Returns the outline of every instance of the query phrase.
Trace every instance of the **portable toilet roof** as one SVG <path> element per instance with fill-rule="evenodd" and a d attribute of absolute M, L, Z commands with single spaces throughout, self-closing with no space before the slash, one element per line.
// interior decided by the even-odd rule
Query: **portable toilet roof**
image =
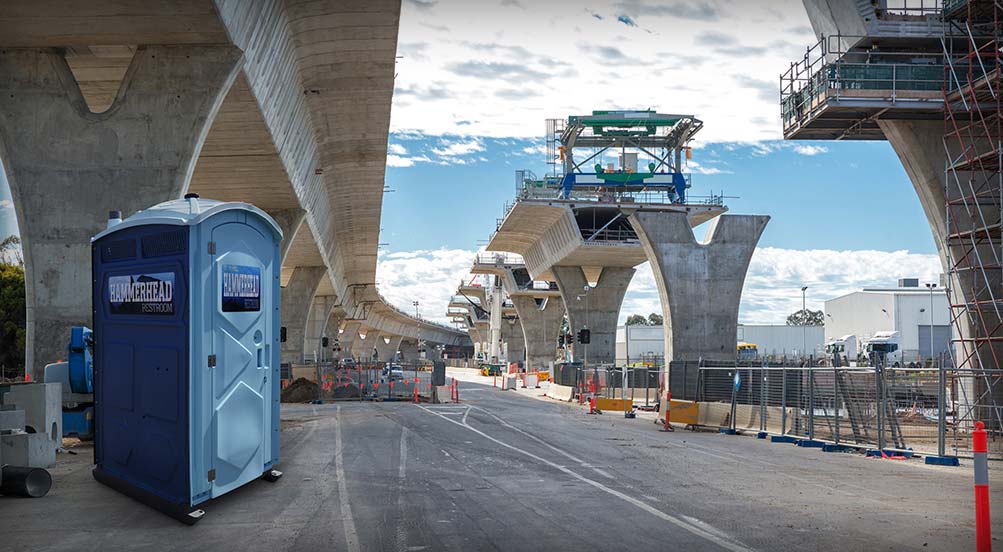
<path fill-rule="evenodd" d="M 241 202 L 226 202 L 187 196 L 186 198 L 163 202 L 148 209 L 139 211 L 123 221 L 109 227 L 91 238 L 92 243 L 112 233 L 132 227 L 158 224 L 194 226 L 214 215 L 228 210 L 250 211 L 257 214 L 274 229 L 278 236 L 282 238 L 282 230 L 270 215 L 259 208 L 250 204 Z"/>

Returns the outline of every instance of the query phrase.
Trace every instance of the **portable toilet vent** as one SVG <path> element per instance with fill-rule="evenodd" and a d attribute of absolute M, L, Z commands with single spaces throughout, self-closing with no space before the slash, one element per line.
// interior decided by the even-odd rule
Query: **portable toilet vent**
<path fill-rule="evenodd" d="M 191 193 L 182 200 L 164 202 L 110 226 L 92 239 L 95 394 L 95 479 L 191 525 L 205 514 L 195 506 L 259 478 L 275 480 L 282 474 L 271 468 L 279 461 L 279 374 L 280 228 L 264 211 L 247 204 L 204 200 Z"/>

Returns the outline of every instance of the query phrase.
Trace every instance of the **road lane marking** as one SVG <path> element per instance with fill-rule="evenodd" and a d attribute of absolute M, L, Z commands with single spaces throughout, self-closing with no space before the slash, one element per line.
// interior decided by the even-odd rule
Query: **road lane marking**
<path fill-rule="evenodd" d="M 495 438 L 477 429 L 440 414 L 433 410 L 420 405 L 415 405 L 422 409 L 449 422 L 469 430 L 492 442 L 526 456 L 560 471 L 582 482 L 631 504 L 661 519 L 732 552 L 751 552 L 752 550 L 737 542 L 719 530 L 710 531 L 693 523 L 669 514 L 655 508 L 644 502 L 577 473 L 563 466 Z"/>
<path fill-rule="evenodd" d="M 592 465 L 585 461 L 572 455 L 569 453 L 517 427 L 510 424 L 506 421 L 498 416 L 480 407 L 472 406 L 475 408 L 484 412 L 499 421 L 502 425 L 522 434 L 537 442 L 572 460 L 582 466 L 591 469 L 600 475 L 608 479 L 615 480 L 613 476 L 604 470 Z"/>
<path fill-rule="evenodd" d="M 402 551 L 407 549 L 407 538 L 406 529 L 404 523 L 405 518 L 404 497 L 404 489 L 406 473 L 407 451 L 407 437 L 408 431 L 407 427 L 401 425 L 400 454 L 398 478 L 398 508 L 400 517 L 397 524 L 396 531 L 396 540 L 397 550 Z"/>
<path fill-rule="evenodd" d="M 352 514 L 348 495 L 343 458 L 343 442 L 341 424 L 341 405 L 338 405 L 335 414 L 335 453 L 336 475 L 338 483 L 338 493 L 342 518 L 345 534 L 347 549 L 351 552 L 360 552 L 361 550 L 356 528 Z"/>

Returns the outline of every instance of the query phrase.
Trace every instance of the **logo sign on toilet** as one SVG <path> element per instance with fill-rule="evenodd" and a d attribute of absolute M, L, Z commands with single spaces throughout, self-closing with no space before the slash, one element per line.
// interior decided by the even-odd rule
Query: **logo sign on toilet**
<path fill-rule="evenodd" d="M 260 310 L 261 284 L 261 269 L 253 266 L 227 264 L 222 266 L 222 312 L 256 312 Z"/>
<path fill-rule="evenodd" d="M 172 315 L 176 312 L 173 299 L 174 283 L 174 272 L 169 272 L 160 273 L 138 274 L 112 276 L 108 277 L 108 293 L 111 315 Z"/>

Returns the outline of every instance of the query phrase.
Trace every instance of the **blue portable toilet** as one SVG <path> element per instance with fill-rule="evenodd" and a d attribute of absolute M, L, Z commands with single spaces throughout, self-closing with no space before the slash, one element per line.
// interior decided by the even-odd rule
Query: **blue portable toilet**
<path fill-rule="evenodd" d="M 279 459 L 280 252 L 281 230 L 270 216 L 250 204 L 207 200 L 190 193 L 184 199 L 165 202 L 118 222 L 114 211 L 107 229 L 92 238 L 95 423 L 95 479 L 191 525 L 205 514 L 195 506 L 259 478 L 275 481 L 282 473 L 272 469 Z"/>

